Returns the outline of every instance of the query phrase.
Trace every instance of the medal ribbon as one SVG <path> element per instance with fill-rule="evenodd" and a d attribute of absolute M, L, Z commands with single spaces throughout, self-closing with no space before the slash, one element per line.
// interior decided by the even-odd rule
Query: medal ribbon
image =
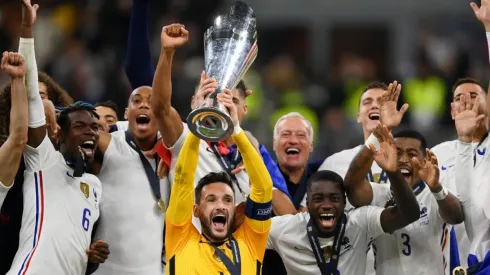
<path fill-rule="evenodd" d="M 151 166 L 148 160 L 138 147 L 134 141 L 131 135 L 128 131 L 125 131 L 126 142 L 128 143 L 131 148 L 137 152 L 143 165 L 147 178 L 153 193 L 157 201 L 157 203 L 161 211 L 165 211 L 162 208 L 161 202 L 163 202 L 161 198 L 160 181 L 158 176 Z M 159 157 L 157 153 L 155 156 L 155 167 L 157 168 L 159 164 Z"/>
<path fill-rule="evenodd" d="M 318 238 L 318 233 L 316 228 L 311 217 L 307 225 L 307 233 L 309 241 L 317 262 L 319 268 L 322 275 L 336 275 L 339 258 L 340 251 L 342 242 L 346 228 L 347 218 L 345 214 L 343 214 L 338 225 L 335 230 L 334 240 L 333 247 L 333 253 L 331 259 L 325 259 Z"/>
<path fill-rule="evenodd" d="M 214 248 L 215 252 L 221 260 L 231 275 L 241 275 L 241 261 L 239 248 L 238 243 L 234 237 L 230 237 L 230 246 L 231 244 L 230 250 L 232 251 L 233 257 L 233 262 L 231 261 L 225 253 L 214 244 L 210 242 L 206 242 Z"/>
<path fill-rule="evenodd" d="M 223 148 L 219 148 L 225 146 L 217 142 L 208 142 L 208 144 L 211 148 L 213 152 L 218 159 L 222 167 L 230 176 L 235 183 L 242 195 L 245 196 L 245 194 L 241 188 L 236 177 L 231 171 L 236 168 L 239 163 L 242 162 L 242 158 L 240 153 L 237 148 L 232 152 L 225 155 L 221 153 L 220 152 L 220 151 L 224 151 Z"/>
<path fill-rule="evenodd" d="M 387 173 L 386 172 L 382 170 L 380 174 L 380 177 L 378 181 L 376 181 L 373 174 L 371 170 L 370 170 L 367 176 L 367 180 L 370 182 L 381 183 L 387 183 L 388 179 Z"/>

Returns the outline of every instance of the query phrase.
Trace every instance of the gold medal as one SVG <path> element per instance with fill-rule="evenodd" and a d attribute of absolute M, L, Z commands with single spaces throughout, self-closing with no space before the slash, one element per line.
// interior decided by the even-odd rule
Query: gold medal
<path fill-rule="evenodd" d="M 460 267 L 456 267 L 453 271 L 452 274 L 455 275 L 466 275 L 467 273 L 465 268 L 461 266 L 458 266 Z"/>
<path fill-rule="evenodd" d="M 332 246 L 328 246 L 322 249 L 323 251 L 323 255 L 325 260 L 327 261 L 331 258 L 333 253 Z"/>
<path fill-rule="evenodd" d="M 222 262 L 222 261 L 218 254 L 216 252 L 213 254 L 213 258 L 218 262 Z"/>
<path fill-rule="evenodd" d="M 165 205 L 164 201 L 161 199 L 159 199 L 157 203 L 158 207 L 162 213 L 165 213 L 166 208 Z"/>

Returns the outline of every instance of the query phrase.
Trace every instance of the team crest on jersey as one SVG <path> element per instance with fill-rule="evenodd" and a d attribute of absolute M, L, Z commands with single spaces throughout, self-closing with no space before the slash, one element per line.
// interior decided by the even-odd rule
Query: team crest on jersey
<path fill-rule="evenodd" d="M 83 194 L 84 194 L 87 199 L 89 198 L 89 185 L 87 183 L 81 182 L 80 183 L 80 189 Z"/>
<path fill-rule="evenodd" d="M 420 215 L 419 222 L 420 220 L 420 225 L 425 225 L 429 224 L 428 208 L 425 206 L 421 205 L 420 210 Z"/>

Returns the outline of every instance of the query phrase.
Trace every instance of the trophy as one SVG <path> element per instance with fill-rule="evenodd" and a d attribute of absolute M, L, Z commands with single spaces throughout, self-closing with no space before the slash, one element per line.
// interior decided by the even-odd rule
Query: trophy
<path fill-rule="evenodd" d="M 204 35 L 204 44 L 205 70 L 208 76 L 216 79 L 218 83 L 218 87 L 215 92 L 208 96 L 202 105 L 191 112 L 187 119 L 188 126 L 191 132 L 201 139 L 212 142 L 216 142 L 227 138 L 229 134 L 233 131 L 233 124 L 227 109 L 217 101 L 216 95 L 226 89 L 233 90 L 239 82 L 254 61 L 258 52 L 257 43 L 256 20 L 253 10 L 245 3 L 237 1 L 232 6 L 228 15 L 221 15 L 216 18 L 213 25 L 208 29 Z"/>

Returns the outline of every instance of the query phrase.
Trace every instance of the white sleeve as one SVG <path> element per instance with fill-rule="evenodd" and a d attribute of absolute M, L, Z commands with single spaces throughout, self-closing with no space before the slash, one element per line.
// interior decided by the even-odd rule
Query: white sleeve
<path fill-rule="evenodd" d="M 334 162 L 332 161 L 332 157 L 330 157 L 326 159 L 325 160 L 318 169 L 318 171 L 328 170 L 333 171 L 335 172 L 334 167 Z"/>
<path fill-rule="evenodd" d="M 457 149 L 456 164 L 453 170 L 456 189 L 456 193 L 463 205 L 470 202 L 471 192 L 474 174 L 473 163 L 473 147 L 471 143 L 466 143 L 458 141 L 457 145 Z"/>
<path fill-rule="evenodd" d="M 271 225 L 268 238 L 267 241 L 266 249 L 273 249 L 277 250 L 278 249 L 277 242 L 280 237 L 281 236 L 284 229 L 288 224 L 294 215 L 285 215 L 283 216 L 276 216 L 271 219 L 272 222 Z"/>
<path fill-rule="evenodd" d="M 118 131 L 122 131 L 120 130 L 126 131 L 128 128 L 128 123 L 129 125 L 128 121 L 118 121 L 116 122 L 117 130 Z"/>
<path fill-rule="evenodd" d="M 35 55 L 34 39 L 32 38 L 28 39 L 24 38 L 20 38 L 19 45 L 19 53 L 25 57 L 26 63 L 26 84 L 28 104 L 29 114 L 29 128 L 37 128 L 45 125 L 45 116 L 43 103 L 39 91 L 38 76 L 37 65 Z"/>
<path fill-rule="evenodd" d="M 307 198 L 307 194 L 305 192 L 305 194 L 302 201 L 301 200 L 300 206 L 305 207 L 307 207 L 306 198 Z"/>
<path fill-rule="evenodd" d="M 170 147 L 166 147 L 164 143 L 164 147 L 170 151 L 172 155 L 175 154 L 179 154 L 179 153 L 181 149 L 190 130 L 188 128 L 187 124 L 182 122 L 184 127 L 180 137 L 177 140 L 174 144 L 174 145 Z"/>
<path fill-rule="evenodd" d="M 384 231 L 381 225 L 380 217 L 382 212 L 383 212 L 384 208 L 373 206 L 363 206 L 352 210 L 348 217 L 350 221 L 366 231 L 368 239 L 373 239 L 382 234 L 384 234 Z"/>
<path fill-rule="evenodd" d="M 370 182 L 373 192 L 373 199 L 371 203 L 372 206 L 383 207 L 383 209 L 385 205 L 391 197 L 391 192 L 390 187 L 386 184 L 382 184 L 371 182 Z"/>
<path fill-rule="evenodd" d="M 8 192 L 13 185 L 12 185 L 9 187 L 4 186 L 2 182 L 0 182 L 0 208 L 1 208 L 6 197 Z"/>
<path fill-rule="evenodd" d="M 36 171 L 48 168 L 52 166 L 57 160 L 59 152 L 56 151 L 49 138 L 47 133 L 41 144 L 36 148 L 26 145 L 24 151 L 24 159 L 26 167 L 26 170 L 31 171 Z"/>

